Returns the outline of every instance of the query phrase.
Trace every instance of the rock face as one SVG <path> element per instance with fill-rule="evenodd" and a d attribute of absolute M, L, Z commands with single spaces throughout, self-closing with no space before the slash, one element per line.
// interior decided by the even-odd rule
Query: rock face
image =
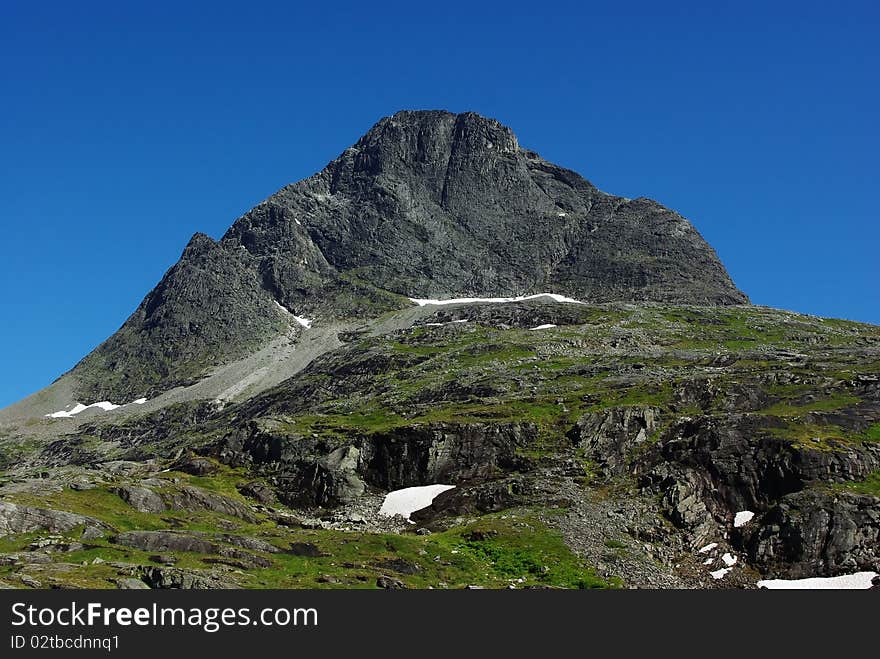
<path fill-rule="evenodd" d="M 238 357 L 290 325 L 289 311 L 299 316 L 343 317 L 376 313 L 407 304 L 401 297 L 509 296 L 550 291 L 589 301 L 644 300 L 716 305 L 747 303 L 746 297 L 735 287 L 712 249 L 685 218 L 649 199 L 630 200 L 605 194 L 574 172 L 554 165 L 521 147 L 509 127 L 472 113 L 456 114 L 440 111 L 404 111 L 382 120 L 320 173 L 282 189 L 236 221 L 219 243 L 200 233 L 194 236 L 181 257 L 118 332 L 77 365 L 74 371 L 82 399 L 131 399 L 195 380 L 215 365 Z"/>
<path fill-rule="evenodd" d="M 770 574 L 789 575 L 793 578 L 803 578 L 819 574 L 842 574 L 863 570 L 876 571 L 880 565 L 880 498 L 850 494 L 833 495 L 823 491 L 804 491 L 785 497 L 768 511 L 761 519 L 761 525 L 744 530 L 743 541 L 751 561 Z"/>
<path fill-rule="evenodd" d="M 768 431 L 774 426 L 774 418 L 755 415 L 731 415 L 727 417 L 707 416 L 682 420 L 669 429 L 661 440 L 641 459 L 638 469 L 643 472 L 643 481 L 657 483 L 664 490 L 668 484 L 693 492 L 718 519 L 725 519 L 738 510 L 761 510 L 789 494 L 801 491 L 813 482 L 863 479 L 880 467 L 880 447 L 867 444 L 857 447 L 840 446 L 833 450 L 810 448 L 777 439 Z"/>
<path fill-rule="evenodd" d="M 294 479 L 292 488 L 288 488 L 287 500 L 309 505 L 336 505 L 352 501 L 364 493 L 365 484 L 358 474 L 360 452 L 355 446 L 345 446 L 335 450 L 328 455 L 318 460 L 300 473 L 299 477 Z"/>
<path fill-rule="evenodd" d="M 485 479 L 506 468 L 512 468 L 516 462 L 516 449 L 537 438 L 537 426 L 529 423 L 439 423 L 430 425 L 407 427 L 373 436 L 364 449 L 366 468 L 365 478 L 370 482 L 385 489 L 394 489 L 427 484 Z"/>
<path fill-rule="evenodd" d="M 20 505 L 0 500 L 0 537 L 12 534 L 27 533 L 34 531 L 65 532 L 81 525 L 99 534 L 107 529 L 107 525 L 96 519 L 86 516 L 64 511 L 53 510 Z"/>
<path fill-rule="evenodd" d="M 880 469 L 880 447 L 871 442 L 849 445 L 840 444 L 816 448 L 775 438 L 770 431 L 779 421 L 762 415 L 732 415 L 720 418 L 709 416 L 681 420 L 665 432 L 661 440 L 635 462 L 634 469 L 641 474 L 641 484 L 659 491 L 668 516 L 678 526 L 689 530 L 697 542 L 704 542 L 718 532 L 718 526 L 727 527 L 734 545 L 748 554 L 750 562 L 768 574 L 790 578 L 878 569 L 880 558 L 880 498 L 836 490 L 829 483 L 859 481 Z M 745 510 L 757 512 L 756 520 L 741 529 L 733 526 L 734 513 Z"/>
<path fill-rule="evenodd" d="M 159 513 L 166 510 L 166 506 L 161 496 L 152 490 L 146 487 L 136 486 L 123 486 L 114 490 L 117 495 L 136 509 L 141 512 L 154 513 Z"/>
<path fill-rule="evenodd" d="M 252 523 L 256 519 L 248 506 L 244 503 L 225 496 L 208 492 L 196 487 L 184 486 L 177 491 L 166 495 L 165 501 L 168 507 L 173 509 L 194 511 L 203 510 L 211 511 L 238 518 Z"/>
<path fill-rule="evenodd" d="M 582 416 L 568 435 L 583 450 L 587 456 L 609 474 L 618 475 L 626 470 L 629 451 L 638 445 L 645 443 L 656 427 L 660 412 L 657 408 L 645 407 L 618 407 Z"/>

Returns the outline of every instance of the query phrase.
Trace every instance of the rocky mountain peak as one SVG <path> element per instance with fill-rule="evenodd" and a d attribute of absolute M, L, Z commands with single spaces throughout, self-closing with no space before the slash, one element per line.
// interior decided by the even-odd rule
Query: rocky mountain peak
<path fill-rule="evenodd" d="M 287 320 L 278 306 L 296 317 L 335 319 L 370 317 L 409 304 L 406 298 L 506 297 L 551 292 L 587 302 L 644 301 L 715 305 L 748 303 L 747 297 L 737 290 L 714 251 L 686 219 L 650 199 L 629 200 L 601 192 L 577 173 L 551 163 L 520 147 L 511 128 L 472 112 L 402 111 L 380 120 L 355 143 L 314 176 L 283 188 L 237 220 L 218 243 L 202 233 L 192 237 L 181 258 L 121 329 L 76 368 L 83 397 L 101 399 L 145 392 L 196 379 L 204 372 L 243 355 L 283 328 Z M 105 371 L 124 365 L 125 377 L 109 377 Z"/>

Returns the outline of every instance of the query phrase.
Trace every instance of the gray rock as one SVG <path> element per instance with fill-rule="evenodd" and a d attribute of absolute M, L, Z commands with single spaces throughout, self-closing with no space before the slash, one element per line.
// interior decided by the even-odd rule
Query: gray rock
<path fill-rule="evenodd" d="M 18 576 L 19 580 L 25 585 L 32 588 L 38 589 L 42 587 L 42 583 L 35 578 L 29 575 L 20 573 Z"/>
<path fill-rule="evenodd" d="M 880 565 L 880 498 L 849 493 L 834 494 L 818 489 L 799 492 L 784 497 L 761 517 L 758 523 L 750 524 L 738 530 L 739 541 L 746 546 L 750 561 L 765 572 L 790 578 L 802 578 L 825 574 L 831 575 L 859 571 L 875 571 Z"/>
<path fill-rule="evenodd" d="M 143 580 L 129 577 L 130 578 L 121 578 L 114 581 L 118 589 L 151 589 Z"/>
<path fill-rule="evenodd" d="M 318 461 L 316 477 L 320 483 L 319 487 L 321 490 L 316 498 L 320 502 L 344 503 L 352 501 L 363 494 L 365 489 L 364 483 L 358 475 L 360 452 L 355 446 L 339 447 L 325 457 Z"/>
<path fill-rule="evenodd" d="M 248 522 L 255 522 L 256 518 L 248 505 L 243 502 L 235 500 L 226 496 L 213 493 L 191 486 L 183 486 L 177 491 L 163 495 L 166 504 L 170 509 L 193 511 L 210 511 L 239 518 Z"/>
<path fill-rule="evenodd" d="M 127 485 L 116 488 L 111 490 L 130 505 L 140 512 L 153 513 L 159 513 L 163 512 L 167 509 L 162 497 L 152 490 L 146 487 Z"/>
<path fill-rule="evenodd" d="M 401 580 L 391 577 L 383 575 L 378 578 L 376 582 L 377 587 L 388 590 L 396 590 L 405 589 L 408 587 Z"/>
<path fill-rule="evenodd" d="M 69 512 L 25 506 L 3 501 L 0 501 L 0 537 L 11 534 L 26 533 L 34 531 L 65 532 L 79 526 L 93 529 L 97 532 L 102 532 L 110 528 L 106 524 L 94 518 Z"/>
<path fill-rule="evenodd" d="M 505 469 L 514 468 L 518 463 L 517 448 L 526 445 L 537 437 L 537 426 L 531 423 L 437 423 L 428 425 L 405 426 L 388 432 L 372 435 L 363 447 L 364 477 L 370 484 L 389 490 L 426 484 L 486 479 Z"/>
<path fill-rule="evenodd" d="M 592 460 L 609 475 L 618 475 L 627 471 L 627 462 L 633 448 L 646 442 L 649 436 L 656 428 L 660 415 L 659 409 L 652 407 L 631 406 L 627 407 L 615 407 L 582 416 L 568 435 L 584 451 L 586 456 Z"/>
<path fill-rule="evenodd" d="M 217 465 L 207 458 L 198 456 L 189 455 L 172 464 L 172 468 L 181 472 L 197 476 L 203 476 L 217 472 Z"/>
<path fill-rule="evenodd" d="M 255 500 L 265 505 L 270 505 L 276 502 L 276 497 L 272 488 L 265 484 L 258 481 L 253 481 L 238 487 L 238 491 L 244 496 Z"/>
<path fill-rule="evenodd" d="M 177 551 L 210 554 L 218 553 L 220 549 L 219 545 L 203 537 L 167 531 L 128 531 L 116 535 L 114 539 L 115 543 L 146 551 Z"/>
<path fill-rule="evenodd" d="M 184 570 L 179 568 L 157 567 L 145 567 L 140 569 L 144 581 L 150 588 L 159 589 L 234 589 L 239 587 L 237 583 L 228 577 L 219 575 L 211 571 Z"/>

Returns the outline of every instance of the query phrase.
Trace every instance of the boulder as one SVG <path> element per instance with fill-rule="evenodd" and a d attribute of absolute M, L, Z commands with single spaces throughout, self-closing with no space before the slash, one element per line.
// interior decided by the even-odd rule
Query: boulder
<path fill-rule="evenodd" d="M 159 513 L 164 512 L 167 508 L 161 496 L 154 491 L 146 487 L 128 485 L 115 488 L 111 490 L 130 505 L 140 512 L 153 513 Z"/>
<path fill-rule="evenodd" d="M 248 522 L 255 522 L 256 518 L 248 505 L 242 502 L 223 495 L 213 493 L 191 486 L 185 486 L 174 492 L 164 495 L 164 501 L 169 508 L 177 510 L 198 511 L 210 511 L 238 518 Z"/>
<path fill-rule="evenodd" d="M 0 500 L 0 537 L 11 534 L 24 533 L 35 531 L 46 531 L 57 533 L 69 531 L 79 526 L 83 526 L 87 529 L 93 529 L 93 533 L 101 534 L 110 529 L 108 525 L 94 518 L 69 512 L 20 505 Z"/>

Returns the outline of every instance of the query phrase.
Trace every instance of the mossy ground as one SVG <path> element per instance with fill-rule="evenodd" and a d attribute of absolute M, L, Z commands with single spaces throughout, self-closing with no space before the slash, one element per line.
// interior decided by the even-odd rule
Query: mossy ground
<path fill-rule="evenodd" d="M 556 328 L 534 331 L 528 329 L 550 319 L 533 315 L 517 326 L 517 315 L 499 319 L 474 313 L 466 322 L 401 330 L 388 337 L 354 336 L 348 346 L 317 360 L 293 380 L 205 422 L 187 425 L 180 420 L 196 414 L 184 406 L 168 431 L 176 447 L 208 445 L 244 418 L 287 440 L 315 436 L 332 446 L 356 437 L 416 424 L 463 422 L 530 422 L 539 428 L 537 440 L 518 450 L 522 456 L 540 461 L 565 456 L 583 464 L 580 486 L 595 487 L 596 466 L 575 450 L 566 434 L 581 415 L 617 406 L 651 406 L 660 410 L 660 422 L 644 446 L 660 442 L 668 428 L 681 416 L 727 413 L 731 394 L 744 391 L 757 392 L 760 403 L 746 412 L 765 421 L 768 435 L 807 449 L 834 450 L 858 443 L 880 441 L 880 425 L 845 425 L 867 401 L 853 382 L 859 376 L 880 373 L 880 328 L 803 316 L 756 307 L 721 309 L 623 305 L 568 308 Z M 90 490 L 15 495 L 17 502 L 79 513 L 98 518 L 118 531 L 172 529 L 210 533 L 222 531 L 266 540 L 282 552 L 263 555 L 273 566 L 230 571 L 241 586 L 258 588 L 375 587 L 377 575 L 388 574 L 411 587 L 526 586 L 589 588 L 619 585 L 597 577 L 531 509 L 477 517 L 429 536 L 281 527 L 260 511 L 256 523 L 208 512 L 167 511 L 157 515 L 138 512 L 107 489 L 110 485 Z M 109 563 L 154 564 L 153 555 L 98 539 L 80 551 L 52 554 L 71 586 L 107 587 L 115 572 Z M 199 478 L 175 471 L 163 473 L 169 491 L 185 483 L 244 502 L 236 487 L 255 474 L 217 464 L 217 472 Z M 83 460 L 100 449 L 105 435 L 95 427 L 72 445 Z M 0 436 L 0 460 L 15 461 L 36 449 Z M 40 534 L 0 537 L 0 554 L 24 550 Z M 202 554 L 175 553 L 176 567 L 191 569 L 210 568 Z M 876 473 L 863 481 L 842 486 L 856 492 L 879 494 L 880 478 Z M 711 382 L 710 395 L 696 399 L 685 394 L 696 379 Z M 322 555 L 309 557 L 287 553 L 292 543 L 312 543 Z M 608 551 L 626 552 L 626 543 L 617 537 L 605 540 Z M 10 582 L 15 566 L 1 566 L 0 577 Z M 381 298 L 376 302 L 394 307 L 401 300 Z M 138 435 L 134 425 L 124 435 Z M 148 455 L 150 446 L 136 447 Z M 77 529 L 66 536 L 78 539 Z"/>

